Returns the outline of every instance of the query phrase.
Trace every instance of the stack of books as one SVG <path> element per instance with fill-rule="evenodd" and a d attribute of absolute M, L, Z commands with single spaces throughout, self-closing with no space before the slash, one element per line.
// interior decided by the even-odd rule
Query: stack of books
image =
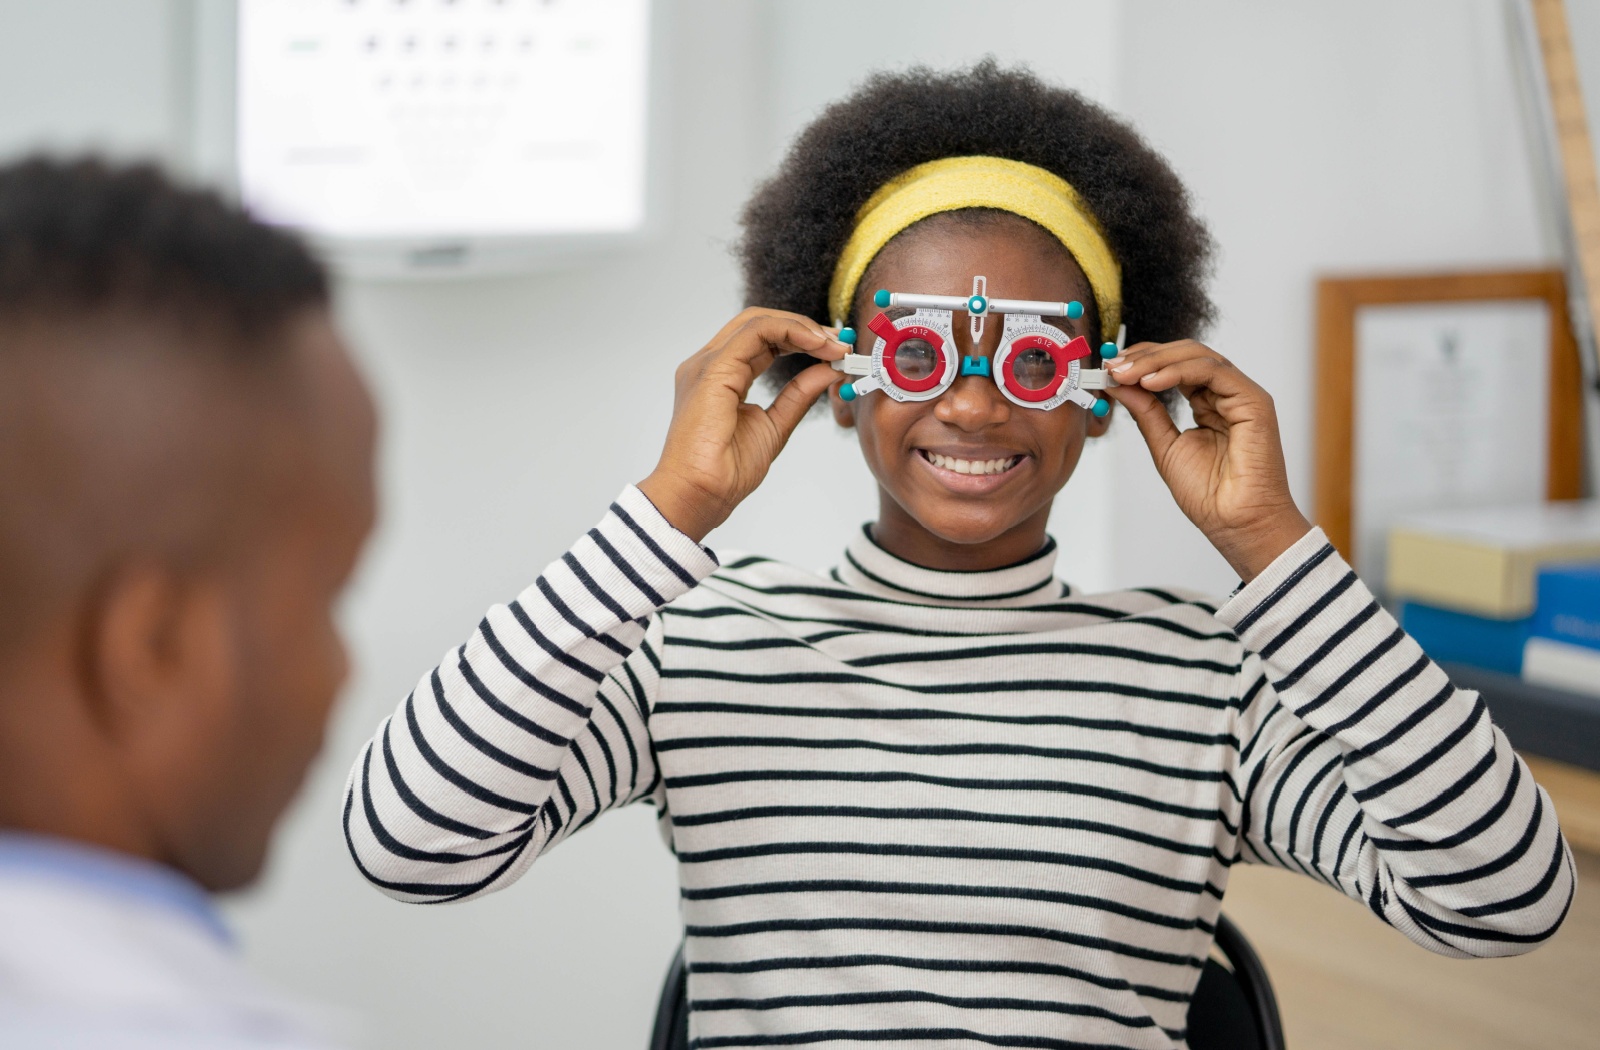
<path fill-rule="evenodd" d="M 1387 588 L 1389 598 L 1400 603 L 1400 622 L 1434 659 L 1467 663 L 1568 690 L 1600 697 L 1600 500 L 1512 507 L 1432 512 L 1405 517 L 1390 530 Z"/>
<path fill-rule="evenodd" d="M 1600 562 L 1578 565 L 1550 567 L 1541 571 L 1538 578 L 1538 601 L 1524 653 L 1521 673 L 1525 680 L 1600 697 Z"/>

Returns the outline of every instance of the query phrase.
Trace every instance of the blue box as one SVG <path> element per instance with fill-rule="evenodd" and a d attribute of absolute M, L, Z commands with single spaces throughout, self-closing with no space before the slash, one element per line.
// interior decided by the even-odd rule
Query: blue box
<path fill-rule="evenodd" d="M 1533 616 L 1532 635 L 1600 651 L 1600 561 L 1549 566 L 1540 571 L 1537 580 L 1537 605 Z"/>
<path fill-rule="evenodd" d="M 1402 626 L 1435 662 L 1458 662 L 1513 675 L 1521 674 L 1524 645 L 1530 634 L 1534 616 L 1511 620 L 1498 620 L 1412 602 L 1401 603 L 1399 618 Z"/>

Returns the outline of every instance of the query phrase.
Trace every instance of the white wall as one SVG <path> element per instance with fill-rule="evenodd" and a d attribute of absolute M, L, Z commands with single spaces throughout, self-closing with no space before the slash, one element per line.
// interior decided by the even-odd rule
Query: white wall
<path fill-rule="evenodd" d="M 91 146 L 125 155 L 152 154 L 170 160 L 182 153 L 188 85 L 187 41 L 183 21 L 176 16 L 183 0 L 49 0 L 43 4 L 25 0 L 0 0 L 0 157 L 40 146 L 67 149 Z"/>
<path fill-rule="evenodd" d="M 1543 265 L 1558 249 L 1544 236 L 1526 135 L 1517 110 L 1503 7 L 1499 0 L 1350 0 L 1337 4 L 1275 4 L 1250 0 L 1130 0 L 1124 5 L 1117 95 L 1120 107 L 1183 176 L 1221 248 L 1213 292 L 1222 313 L 1210 341 L 1275 394 L 1293 486 L 1301 505 L 1310 512 L 1314 277 L 1333 272 Z M 1116 548 L 1119 582 L 1177 581 L 1218 592 L 1235 580 L 1200 535 L 1186 526 L 1152 473 L 1130 427 L 1117 440 Z"/>
<path fill-rule="evenodd" d="M 640 1047 L 676 931 L 674 875 L 645 810 L 615 814 L 553 853 L 513 890 L 466 906 L 419 908 L 392 904 L 363 886 L 345 856 L 336 818 L 344 770 L 373 726 L 493 601 L 509 597 L 595 518 L 618 487 L 647 473 L 668 414 L 671 369 L 738 307 L 736 272 L 727 252 L 741 202 L 806 118 L 879 64 L 960 64 L 991 50 L 1120 107 L 1173 161 L 1223 245 L 1215 290 L 1224 315 L 1213 339 L 1278 396 L 1296 489 L 1308 493 L 1312 277 L 1325 270 L 1539 262 L 1547 258 L 1508 78 L 1503 29 L 1496 0 L 1367 0 L 1327 5 L 1161 0 L 971 3 L 906 0 L 676 0 L 667 4 L 668 222 L 654 242 L 556 273 L 462 283 L 345 286 L 339 312 L 384 402 L 384 520 L 348 610 L 358 669 L 311 784 L 283 832 L 267 882 L 230 909 L 251 960 L 285 984 L 368 1015 L 371 1046 Z M 40 140 L 181 155 L 185 129 L 183 0 L 0 0 L 0 154 Z M 1063 571 L 1080 584 L 1167 582 L 1227 590 L 1232 577 L 1170 505 L 1132 428 L 1122 423 L 1069 487 L 1053 524 L 1065 544 Z M 718 535 L 718 543 L 776 551 L 805 565 L 829 564 L 846 533 L 873 512 L 875 493 L 850 441 L 819 418 L 804 427 L 763 488 Z M 603 346 L 611 397 L 592 398 L 586 370 L 554 357 L 590 351 L 588 317 L 618 317 L 606 295 L 626 286 L 636 338 Z"/>
<path fill-rule="evenodd" d="M 1600 0 L 1565 0 L 1570 36 L 1573 42 L 1591 136 L 1594 140 L 1600 127 Z M 1593 143 L 1600 155 L 1600 140 Z"/>

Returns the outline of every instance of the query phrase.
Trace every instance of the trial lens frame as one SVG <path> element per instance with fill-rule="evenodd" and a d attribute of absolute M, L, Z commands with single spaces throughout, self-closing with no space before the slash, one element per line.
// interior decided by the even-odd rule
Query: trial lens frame
<path fill-rule="evenodd" d="M 836 370 L 865 378 L 841 385 L 840 397 L 847 402 L 874 390 L 882 390 L 896 401 L 923 401 L 942 395 L 959 375 L 988 375 L 1008 399 L 1022 407 L 1047 410 L 1069 401 L 1102 417 L 1109 411 L 1109 402 L 1086 392 L 1118 385 L 1104 369 L 1083 369 L 1079 363 L 1092 352 L 1085 337 L 1068 338 L 1063 331 L 1042 321 L 1042 317 L 1080 318 L 1084 311 L 1081 303 L 996 299 L 987 297 L 985 276 L 974 276 L 972 295 L 965 297 L 877 291 L 873 303 L 880 308 L 912 308 L 913 314 L 893 321 L 880 312 L 867 326 L 877 337 L 871 354 L 851 354 L 832 364 Z M 981 340 L 987 315 L 996 312 L 1005 318 L 1001 341 L 992 358 L 967 355 L 957 364 L 953 334 L 953 313 L 966 311 L 974 346 Z M 1030 352 L 1035 363 L 1047 357 L 1053 367 L 1046 381 L 1031 386 L 1026 375 L 1019 375 L 1019 362 L 1028 360 Z M 1119 327 L 1117 342 L 1105 342 L 1099 350 L 1103 358 L 1113 358 L 1121 352 L 1126 329 Z M 847 343 L 855 340 L 848 328 L 840 335 Z"/>

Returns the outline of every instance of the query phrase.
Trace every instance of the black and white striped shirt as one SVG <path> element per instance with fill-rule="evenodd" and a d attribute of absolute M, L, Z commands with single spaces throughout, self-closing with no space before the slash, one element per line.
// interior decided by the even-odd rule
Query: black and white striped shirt
<path fill-rule="evenodd" d="M 1219 609 L 1194 597 L 1147 589 L 1081 597 L 1053 578 L 1054 544 L 1022 564 L 990 572 L 948 573 L 908 565 L 859 535 L 829 578 L 753 556 L 725 565 L 672 527 L 631 487 L 592 530 L 509 605 L 496 606 L 381 727 L 355 764 L 344 811 L 349 848 L 364 875 L 387 894 L 418 903 L 457 901 L 510 885 L 540 854 L 605 811 L 638 800 L 654 804 L 680 869 L 694 1046 L 1182 1047 L 1187 1003 L 1206 957 L 1232 863 L 1243 859 L 1300 871 L 1357 899 L 1417 943 L 1448 956 L 1525 952 L 1556 931 L 1575 891 L 1572 863 L 1550 803 L 1472 692 L 1454 689 L 1315 530 Z"/>

